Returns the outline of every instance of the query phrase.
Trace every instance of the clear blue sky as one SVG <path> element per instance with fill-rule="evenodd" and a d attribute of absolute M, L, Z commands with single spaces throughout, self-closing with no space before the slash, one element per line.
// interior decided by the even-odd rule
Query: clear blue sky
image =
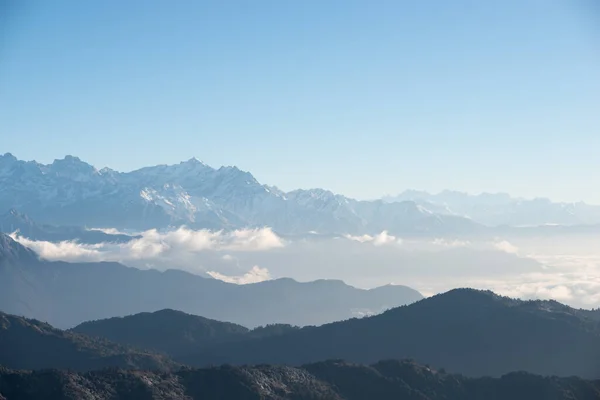
<path fill-rule="evenodd" d="M 202 1 L 132 0 L 122 1 L 0 0 L 0 151 L 46 163 L 71 153 L 99 167 L 127 170 L 158 163 L 175 163 L 194 156 L 212 165 L 236 165 L 253 173 L 260 181 L 287 189 L 321 187 L 359 198 L 372 198 L 410 188 L 438 191 L 447 188 L 472 192 L 503 191 L 522 196 L 547 196 L 558 200 L 600 202 L 600 8 L 594 0 L 514 0 L 492 1 L 409 0 Z"/>

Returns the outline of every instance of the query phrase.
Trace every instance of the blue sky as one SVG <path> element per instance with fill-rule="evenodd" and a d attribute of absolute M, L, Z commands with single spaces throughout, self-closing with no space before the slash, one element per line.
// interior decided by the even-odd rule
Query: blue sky
<path fill-rule="evenodd" d="M 437 191 L 447 188 L 472 192 L 501 191 L 528 197 L 544 196 L 567 201 L 583 200 L 600 204 L 600 10 L 592 0 L 418 1 L 399 0 L 213 1 L 84 1 L 0 1 L 0 152 L 11 152 L 20 158 L 48 162 L 71 153 L 99 167 L 127 170 L 158 163 L 175 163 L 195 156 L 212 165 L 236 165 L 253 173 L 260 181 L 287 189 L 321 187 L 359 198 L 372 198 L 410 188 Z"/>

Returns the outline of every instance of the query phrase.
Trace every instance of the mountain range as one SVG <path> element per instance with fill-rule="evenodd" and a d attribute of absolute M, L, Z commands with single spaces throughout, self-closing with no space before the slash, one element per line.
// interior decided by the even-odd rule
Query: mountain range
<path fill-rule="evenodd" d="M 379 316 L 348 320 L 316 327 L 268 326 L 254 330 L 172 310 L 87 322 L 71 330 L 63 331 L 38 321 L 0 313 L 0 365 L 0 399 L 102 399 L 107 398 L 138 399 L 195 398 L 210 399 L 393 399 L 397 398 L 418 399 L 596 399 L 600 393 L 600 381 L 587 381 L 570 375 L 597 380 L 600 366 L 598 352 L 600 314 L 596 311 L 576 310 L 552 301 L 520 301 L 470 289 L 458 289 L 406 306 L 393 309 Z M 385 352 L 385 361 L 366 363 L 344 361 L 331 355 L 342 354 L 354 359 L 378 357 Z M 235 360 L 234 365 L 196 369 L 181 365 L 213 364 L 217 358 Z M 547 377 L 552 371 L 563 378 Z M 392 360 L 402 353 L 404 361 Z M 31 373 L 14 369 L 35 369 Z"/>
<path fill-rule="evenodd" d="M 405 286 L 389 285 L 369 290 L 358 289 L 337 280 L 322 280 L 303 283 L 286 278 L 245 285 L 232 284 L 178 270 L 142 270 L 111 262 L 85 263 L 52 262 L 39 259 L 38 255 L 4 234 L 0 234 L 0 310 L 43 320 L 59 327 L 72 327 L 84 321 L 169 308 L 252 327 L 273 323 L 283 323 L 297 325 L 314 325 L 347 318 L 367 312 L 377 313 L 386 309 L 420 300 L 424 297 L 418 292 Z"/>
<path fill-rule="evenodd" d="M 508 372 L 522 370 L 543 375 L 571 376 L 575 375 L 594 379 L 600 376 L 600 312 L 577 310 L 553 301 L 522 301 L 502 297 L 489 292 L 466 289 L 456 289 L 406 306 L 395 308 L 375 316 L 351 319 L 285 333 L 279 336 L 223 345 L 216 345 L 207 350 L 196 353 L 190 352 L 181 362 L 192 365 L 265 363 L 297 365 L 328 359 L 342 359 L 354 362 L 369 363 L 388 358 L 409 358 L 470 376 L 500 376 Z"/>
<path fill-rule="evenodd" d="M 409 400 L 529 400 L 533 399 L 556 400 L 594 400 L 600 398 L 600 381 L 586 381 L 579 378 L 549 378 L 523 373 L 510 373 L 498 379 L 486 378 L 473 379 L 447 373 L 410 361 L 385 360 L 371 365 L 362 365 L 334 360 L 307 365 L 297 368 L 282 366 L 248 366 L 238 367 L 226 366 L 201 369 L 184 368 L 170 373 L 151 371 L 109 370 L 81 373 L 70 371 L 49 370 L 29 372 L 0 368 L 0 400 L 99 400 L 110 399 L 133 400 L 210 400 L 234 399 L 239 400 L 386 400 L 404 399 Z"/>
<path fill-rule="evenodd" d="M 82 371 L 112 367 L 165 370 L 173 368 L 177 365 L 167 358 L 147 351 L 137 350 L 102 339 L 90 337 L 73 332 L 59 330 L 46 323 L 0 312 L 0 365 L 9 366 L 15 369 L 41 369 L 50 368 L 69 369 Z"/>
<path fill-rule="evenodd" d="M 408 358 L 470 376 L 500 376 L 513 371 L 525 371 L 542 375 L 579 376 L 594 379 L 600 376 L 600 311 L 577 310 L 554 301 L 523 301 L 499 296 L 491 292 L 468 289 L 456 289 L 451 291 L 370 317 L 348 319 L 319 326 L 302 328 L 273 325 L 253 330 L 171 310 L 86 322 L 72 329 L 75 333 L 98 337 L 124 345 L 165 354 L 180 363 L 195 366 L 226 364 L 269 364 L 300 365 L 331 359 L 341 359 L 361 363 L 371 363 L 385 358 L 404 359 Z"/>
<path fill-rule="evenodd" d="M 600 206 L 587 204 L 583 202 L 554 202 L 545 198 L 526 199 L 512 197 L 505 193 L 483 193 L 476 195 L 448 190 L 433 194 L 424 191 L 408 190 L 396 196 L 386 196 L 382 199 L 387 203 L 411 201 L 439 214 L 460 216 L 468 218 L 488 226 L 501 226 L 505 225 L 517 227 L 547 225 L 587 225 L 600 224 Z"/>
<path fill-rule="evenodd" d="M 58 226 L 46 224 L 40 224 L 32 220 L 28 215 L 24 214 L 13 208 L 0 217 L 0 232 L 8 234 L 16 233 L 32 240 L 41 241 L 57 242 L 66 241 L 76 241 L 80 243 L 94 244 L 105 243 L 124 243 L 138 237 L 124 234 L 109 234 L 99 230 L 90 230 L 76 226 Z"/>
<path fill-rule="evenodd" d="M 269 226 L 282 235 L 312 232 L 351 234 L 377 233 L 386 230 L 393 234 L 416 235 L 454 233 L 471 233 L 479 228 L 478 224 L 468 218 L 434 212 L 412 201 L 390 203 L 382 201 L 358 201 L 323 189 L 284 191 L 260 183 L 249 173 L 234 167 L 213 168 L 194 158 L 176 165 L 158 165 L 124 173 L 105 168 L 100 170 L 71 155 L 47 165 L 31 161 L 22 161 L 8 153 L 0 156 L 0 210 L 14 210 L 25 214 L 42 224 L 130 229 L 139 230 L 185 225 L 195 228 L 228 229 Z"/>

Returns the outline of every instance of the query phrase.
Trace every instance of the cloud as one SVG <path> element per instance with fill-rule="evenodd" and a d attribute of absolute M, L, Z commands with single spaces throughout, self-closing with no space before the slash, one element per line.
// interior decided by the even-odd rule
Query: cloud
<path fill-rule="evenodd" d="M 86 230 L 91 231 L 99 231 L 107 234 L 114 235 L 124 234 L 128 234 L 128 233 L 121 231 L 115 228 L 89 228 Z"/>
<path fill-rule="evenodd" d="M 387 231 L 382 231 L 381 233 L 375 236 L 373 240 L 373 244 L 376 246 L 380 246 L 388 244 L 396 243 L 400 243 L 402 241 L 397 241 L 396 237 L 391 235 L 389 235 Z"/>
<path fill-rule="evenodd" d="M 284 276 L 304 281 L 326 278 L 338 278 L 358 287 L 369 288 L 395 282 L 413 287 L 425 294 L 433 294 L 464 286 L 490 290 L 511 297 L 531 299 L 554 299 L 576 307 L 600 307 L 600 256 L 597 251 L 599 236 L 557 237 L 546 238 L 514 236 L 493 239 L 485 237 L 422 239 L 407 239 L 403 241 L 385 231 L 375 235 L 347 236 L 341 239 L 319 238 L 312 240 L 283 240 L 269 229 L 250 229 L 227 232 L 221 231 L 197 231 L 181 228 L 170 232 L 144 231 L 139 238 L 123 244 L 109 243 L 90 245 L 71 242 L 54 243 L 35 241 L 13 234 L 18 241 L 39 253 L 43 258 L 76 262 L 97 261 L 117 261 L 133 267 L 164 269 L 175 268 L 208 275 L 227 282 L 248 283 Z"/>
<path fill-rule="evenodd" d="M 68 241 L 58 242 L 34 241 L 16 234 L 12 235 L 13 239 L 37 252 L 43 258 L 50 260 L 79 261 L 109 261 L 150 260 L 160 258 L 176 260 L 187 255 L 209 251 L 251 252 L 266 251 L 284 246 L 284 242 L 269 228 L 237 230 L 229 232 L 201 230 L 197 231 L 182 227 L 175 230 L 164 232 L 149 230 L 141 233 L 140 237 L 125 243 L 104 243 L 91 245 Z"/>
<path fill-rule="evenodd" d="M 507 253 L 516 254 L 519 252 L 519 248 L 515 246 L 509 242 L 505 240 L 501 241 L 499 241 L 494 243 L 494 248 L 498 250 L 503 251 Z"/>
<path fill-rule="evenodd" d="M 381 246 L 395 243 L 400 244 L 402 243 L 402 239 L 396 238 L 395 236 L 391 235 L 386 231 L 382 231 L 382 232 L 374 236 L 368 235 L 367 234 L 360 236 L 345 235 L 344 237 L 350 240 L 362 243 L 372 243 L 376 246 Z"/>
<path fill-rule="evenodd" d="M 470 246 L 471 242 L 467 240 L 451 239 L 439 238 L 435 238 L 432 242 L 434 245 L 448 248 L 465 247 Z"/>
<path fill-rule="evenodd" d="M 254 266 L 251 270 L 244 274 L 240 276 L 229 276 L 213 271 L 207 271 L 207 274 L 214 278 L 228 283 L 241 284 L 245 284 L 256 283 L 266 281 L 271 279 L 269 271 L 265 268 L 261 268 L 258 266 Z"/>
<path fill-rule="evenodd" d="M 374 238 L 373 237 L 369 235 L 355 236 L 347 234 L 348 235 L 344 235 L 345 238 L 349 240 L 356 241 L 362 243 L 370 242 L 373 241 Z"/>
<path fill-rule="evenodd" d="M 56 243 L 44 241 L 34 241 L 20 236 L 16 233 L 9 235 L 19 243 L 35 251 L 40 257 L 51 260 L 76 261 L 82 260 L 89 261 L 98 261 L 102 260 L 100 248 L 102 248 L 103 244 L 89 245 L 82 245 L 78 243 L 65 241 Z"/>

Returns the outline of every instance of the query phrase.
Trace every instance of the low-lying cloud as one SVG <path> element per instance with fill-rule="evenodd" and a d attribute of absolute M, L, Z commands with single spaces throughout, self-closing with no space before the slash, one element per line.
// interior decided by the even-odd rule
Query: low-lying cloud
<path fill-rule="evenodd" d="M 392 235 L 390 235 L 387 231 L 383 231 L 378 234 L 373 236 L 365 234 L 360 236 L 347 235 L 343 236 L 347 239 L 361 243 L 371 243 L 376 246 L 380 246 L 392 244 L 402 244 L 402 239 L 399 239 Z"/>
<path fill-rule="evenodd" d="M 516 236 L 496 238 L 448 237 L 415 239 L 411 238 L 402 239 L 386 232 L 374 235 L 331 237 L 308 237 L 285 241 L 268 228 L 241 230 L 229 232 L 197 231 L 181 228 L 170 232 L 148 231 L 126 244 L 106 243 L 93 245 L 70 242 L 54 243 L 30 240 L 21 236 L 13 235 L 16 240 L 33 249 L 45 259 L 78 262 L 117 261 L 137 268 L 180 269 L 237 284 L 245 284 L 283 277 L 289 277 L 302 281 L 321 279 L 340 279 L 354 286 L 368 288 L 394 283 L 408 285 L 428 295 L 446 291 L 456 287 L 471 287 L 491 290 L 507 296 L 531 299 L 553 299 L 578 307 L 600 307 L 600 256 L 597 251 L 599 236 L 557 237 L 544 238 Z"/>
<path fill-rule="evenodd" d="M 207 271 L 207 274 L 214 278 L 225 282 L 239 284 L 246 284 L 262 282 L 271 279 L 271 276 L 267 268 L 261 268 L 258 266 L 253 266 L 251 270 L 244 274 L 239 276 L 230 276 L 214 271 Z"/>
<path fill-rule="evenodd" d="M 502 251 L 509 253 L 517 254 L 519 251 L 518 247 L 505 240 L 501 240 L 494 243 L 494 247 L 499 250 Z"/>
<path fill-rule="evenodd" d="M 12 235 L 13 239 L 34 250 L 43 258 L 49 260 L 56 260 L 88 262 L 106 261 L 153 260 L 157 258 L 170 258 L 174 260 L 186 255 L 208 251 L 266 251 L 283 247 L 285 243 L 270 228 L 238 230 L 229 232 L 201 230 L 197 231 L 182 227 L 173 231 L 163 232 L 155 230 L 149 230 L 141 233 L 139 237 L 125 243 L 84 244 L 70 241 L 57 242 L 35 241 L 16 234 Z"/>

